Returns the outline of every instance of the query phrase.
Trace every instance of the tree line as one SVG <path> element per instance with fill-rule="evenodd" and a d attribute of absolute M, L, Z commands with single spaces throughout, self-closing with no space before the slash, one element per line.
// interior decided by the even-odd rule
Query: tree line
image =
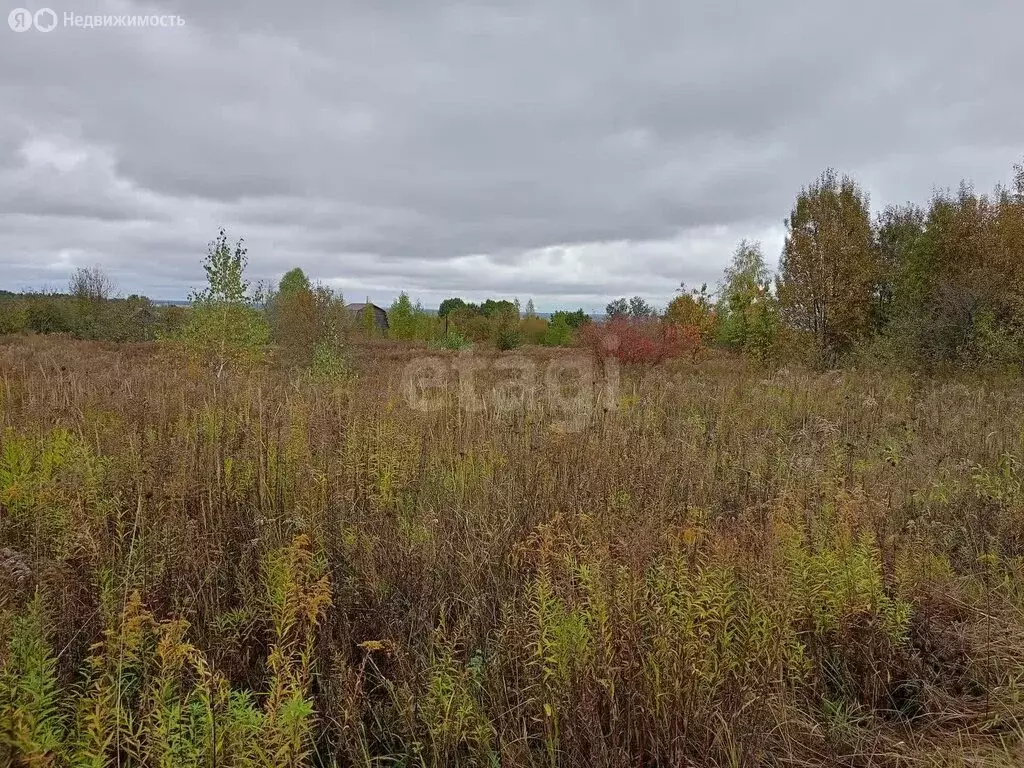
<path fill-rule="evenodd" d="M 600 323 L 580 309 L 539 316 L 531 300 L 488 299 L 478 304 L 452 296 L 431 313 L 403 291 L 388 309 L 389 327 L 385 334 L 369 311 L 349 318 L 342 295 L 321 284 L 312 284 L 300 267 L 287 272 L 276 286 L 250 287 L 244 276 L 247 262 L 243 241 L 231 245 L 223 229 L 211 244 L 204 262 L 208 285 L 190 297 L 190 307 L 161 306 L 139 295 L 114 299 L 112 281 L 98 268 L 78 268 L 65 293 L 0 294 L 0 332 L 68 333 L 82 338 L 134 341 L 179 337 L 199 349 L 203 338 L 216 338 L 220 349 L 257 350 L 273 343 L 287 362 L 336 368 L 344 345 L 354 337 L 387 337 L 454 349 L 482 342 L 507 350 L 524 344 L 556 346 L 587 344 L 605 350 L 629 337 L 637 343 L 628 355 L 655 360 L 712 347 L 744 354 L 764 362 L 794 360 L 825 366 L 867 360 L 923 367 L 1019 364 L 1024 353 L 1024 165 L 1015 165 L 1011 184 L 981 194 L 964 181 L 956 191 L 936 191 L 926 204 L 891 205 L 872 215 L 868 196 L 853 178 L 828 169 L 800 191 L 785 223 L 786 235 L 776 271 L 770 268 L 760 242 L 740 241 L 717 286 L 681 287 L 662 311 L 639 296 L 611 300 Z"/>
<path fill-rule="evenodd" d="M 912 202 L 889 206 L 872 216 L 868 196 L 855 180 L 830 168 L 801 190 L 785 223 L 786 235 L 776 272 L 768 267 L 761 243 L 741 241 L 715 290 L 681 288 L 660 319 L 692 330 L 703 344 L 745 353 L 762 360 L 796 360 L 826 366 L 859 361 L 927 368 L 988 365 L 1019 365 L 1024 357 L 1024 165 L 1017 164 L 1010 184 L 982 194 L 963 181 L 956 191 L 937 190 L 925 205 Z M 607 306 L 607 316 L 647 325 L 659 314 L 640 297 L 615 300 Z"/>
<path fill-rule="evenodd" d="M 782 325 L 812 357 L 832 363 L 860 355 L 905 361 L 926 367 L 948 364 L 1018 363 L 1024 350 L 1024 166 L 1016 165 L 1010 186 L 998 186 L 991 194 L 980 194 L 964 181 L 956 191 L 936 191 L 926 205 L 911 203 L 889 206 L 872 218 L 867 196 L 852 179 L 829 170 L 801 192 L 786 223 L 787 233 L 774 288 Z"/>

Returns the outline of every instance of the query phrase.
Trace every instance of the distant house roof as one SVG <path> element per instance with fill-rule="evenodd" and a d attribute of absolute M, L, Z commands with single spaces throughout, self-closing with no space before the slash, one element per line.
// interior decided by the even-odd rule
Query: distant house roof
<path fill-rule="evenodd" d="M 354 315 L 358 315 L 366 309 L 371 308 L 374 313 L 377 325 L 383 330 L 388 330 L 389 326 L 386 310 L 372 303 L 352 303 L 346 305 L 347 311 Z"/>

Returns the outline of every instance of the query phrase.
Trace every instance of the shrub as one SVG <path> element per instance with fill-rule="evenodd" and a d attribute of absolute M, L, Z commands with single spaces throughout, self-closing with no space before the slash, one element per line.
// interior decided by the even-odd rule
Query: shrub
<path fill-rule="evenodd" d="M 600 357 L 612 356 L 624 364 L 655 365 L 687 353 L 695 355 L 703 349 L 699 329 L 694 326 L 681 326 L 655 319 L 632 319 L 622 316 L 617 316 L 605 322 L 585 325 L 582 336 L 584 343 Z"/>
<path fill-rule="evenodd" d="M 573 339 L 573 330 L 566 315 L 556 313 L 552 320 L 548 325 L 542 338 L 541 343 L 546 346 L 571 346 Z"/>
<path fill-rule="evenodd" d="M 576 330 L 584 325 L 592 322 L 590 316 L 584 313 L 583 309 L 581 308 L 575 311 L 569 312 L 562 310 L 556 311 L 551 317 L 551 322 L 564 321 L 567 326 L 572 330 Z"/>
<path fill-rule="evenodd" d="M 317 343 L 314 349 L 310 365 L 310 371 L 315 378 L 336 378 L 344 376 L 349 372 L 349 363 L 339 343 L 324 339 Z"/>
<path fill-rule="evenodd" d="M 472 343 L 460 334 L 454 331 L 449 331 L 447 334 L 439 339 L 431 340 L 429 347 L 433 349 L 464 350 L 472 347 Z"/>
<path fill-rule="evenodd" d="M 58 296 L 35 295 L 28 299 L 27 316 L 27 329 L 37 333 L 73 333 L 75 329 L 72 313 L 67 301 Z"/>
<path fill-rule="evenodd" d="M 282 360 L 288 365 L 304 367 L 311 363 L 318 345 L 321 332 L 316 300 L 311 290 L 303 288 L 289 293 L 279 292 L 272 302 L 272 336 L 279 349 Z"/>
<path fill-rule="evenodd" d="M 523 318 L 520 322 L 519 328 L 521 337 L 524 343 L 531 344 L 541 344 L 547 331 L 548 323 L 544 318 L 534 315 Z"/>
<path fill-rule="evenodd" d="M 519 331 L 514 327 L 504 327 L 498 329 L 495 336 L 495 344 L 498 349 L 504 351 L 510 350 L 519 347 L 522 341 Z"/>
<path fill-rule="evenodd" d="M 29 319 L 28 305 L 26 301 L 20 298 L 11 298 L 5 297 L 0 300 L 0 334 L 7 334 L 20 332 L 28 329 Z"/>

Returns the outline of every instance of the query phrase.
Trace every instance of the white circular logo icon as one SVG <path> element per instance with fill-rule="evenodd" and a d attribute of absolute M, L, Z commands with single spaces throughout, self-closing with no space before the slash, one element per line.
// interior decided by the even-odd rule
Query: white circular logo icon
<path fill-rule="evenodd" d="M 42 8 L 35 13 L 33 17 L 34 24 L 37 29 L 42 32 L 48 32 L 53 30 L 57 25 L 57 17 L 55 12 L 49 8 Z"/>
<path fill-rule="evenodd" d="M 8 14 L 8 23 L 10 28 L 16 32 L 22 32 L 27 31 L 32 28 L 33 22 L 33 17 L 31 11 L 23 8 L 15 8 Z"/>

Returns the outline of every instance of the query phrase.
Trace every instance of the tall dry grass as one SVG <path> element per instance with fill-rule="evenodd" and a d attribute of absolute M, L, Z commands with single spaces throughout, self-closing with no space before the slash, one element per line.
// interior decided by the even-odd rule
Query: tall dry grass
<path fill-rule="evenodd" d="M 928 379 L 867 372 L 767 372 L 724 359 L 623 374 L 615 408 L 596 407 L 574 432 L 543 408 L 462 410 L 454 385 L 434 412 L 413 411 L 404 400 L 400 374 L 414 349 L 368 346 L 344 380 L 295 379 L 268 369 L 214 380 L 158 348 L 31 338 L 5 341 L 0 353 L 0 765 L 455 766 L 1016 765 L 1020 760 L 1024 642 L 1024 467 L 1024 396 L 1017 381 Z M 539 368 L 559 351 L 533 353 Z"/>

